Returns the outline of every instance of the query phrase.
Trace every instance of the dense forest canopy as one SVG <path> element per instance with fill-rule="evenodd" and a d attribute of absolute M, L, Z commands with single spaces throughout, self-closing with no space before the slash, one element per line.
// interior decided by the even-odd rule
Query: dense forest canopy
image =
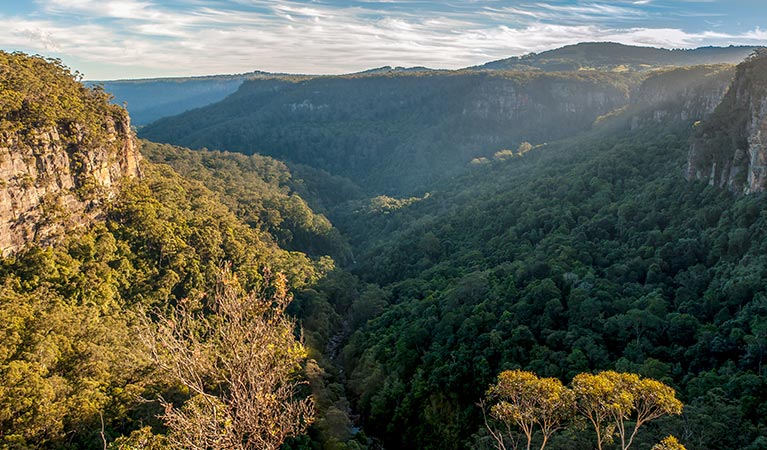
<path fill-rule="evenodd" d="M 367 250 L 356 253 L 360 263 L 353 272 L 381 287 L 390 307 L 354 334 L 343 352 L 350 385 L 369 431 L 392 439 L 391 446 L 405 448 L 463 448 L 471 444 L 481 418 L 475 403 L 500 369 L 522 368 L 566 380 L 581 371 L 612 369 L 635 372 L 672 383 L 687 406 L 681 419 L 669 419 L 658 424 L 682 438 L 688 448 L 746 448 L 762 436 L 765 398 L 762 334 L 765 292 L 762 251 L 765 238 L 764 196 L 737 198 L 702 183 L 687 183 L 681 176 L 686 154 L 688 130 L 657 134 L 657 130 L 644 130 L 621 136 L 594 136 L 563 142 L 516 158 L 488 164 L 432 196 L 385 215 L 350 216 L 350 223 L 337 222 L 341 228 L 356 234 Z M 551 443 L 557 448 L 586 448 L 575 436 Z M 367 230 L 395 230 L 370 236 Z"/>
<path fill-rule="evenodd" d="M 328 221 L 313 213 L 298 195 L 290 196 L 280 184 L 291 177 L 284 165 L 263 160 L 265 171 L 255 179 L 244 177 L 255 187 L 251 195 L 225 205 L 221 196 L 194 179 L 181 176 L 168 165 L 143 162 L 140 179 L 126 180 L 114 196 L 103 199 L 103 217 L 94 223 L 73 229 L 53 246 L 30 245 L 22 251 L 0 258 L 0 448 L 102 448 L 108 443 L 118 449 L 162 445 L 166 433 L 173 438 L 173 423 L 163 411 L 157 398 L 188 411 L 191 392 L 183 382 L 155 366 L 145 345 L 146 320 L 171 314 L 180 303 L 193 312 L 206 311 L 207 299 L 214 295 L 224 266 L 233 272 L 235 289 L 260 292 L 267 300 L 272 290 L 299 289 L 314 283 L 334 268 L 332 259 L 283 249 L 278 244 L 294 234 L 333 233 Z M 0 69 L 3 101 L 3 132 L 33 136 L 41 129 L 67 130 L 76 124 L 81 134 L 70 145 L 81 145 L 83 135 L 103 137 L 104 121 L 125 111 L 110 104 L 103 91 L 83 87 L 75 76 L 58 62 L 25 55 L 1 53 Z M 297 350 L 289 372 L 297 374 L 306 356 L 289 320 L 281 325 L 279 343 L 293 342 Z M 285 218 L 267 225 L 257 221 L 258 211 L 235 213 L 237 204 L 258 207 L 273 198 L 269 208 L 270 213 Z M 80 150 L 86 157 L 98 141 L 90 140 Z M 263 345 L 270 358 L 279 358 L 279 349 Z M 220 173 L 229 160 L 222 157 L 216 164 Z M 216 391 L 225 399 L 231 388 Z M 231 178 L 242 175 L 232 168 Z"/>

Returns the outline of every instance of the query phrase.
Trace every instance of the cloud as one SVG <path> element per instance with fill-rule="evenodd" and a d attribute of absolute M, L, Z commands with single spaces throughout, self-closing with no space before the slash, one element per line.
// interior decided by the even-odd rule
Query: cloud
<path fill-rule="evenodd" d="M 423 2 L 394 2 L 414 4 L 400 9 L 386 9 L 381 1 L 362 6 L 333 6 L 317 1 L 264 0 L 208 1 L 183 0 L 183 7 L 171 8 L 158 1 L 120 0 L 38 0 L 39 14 L 25 17 L 0 17 L 0 47 L 67 56 L 106 67 L 143 68 L 146 73 L 165 73 L 169 75 L 193 75 L 242 72 L 254 70 L 303 73 L 346 73 L 384 65 L 423 65 L 438 68 L 459 68 L 517 55 L 584 41 L 614 41 L 632 44 L 672 47 L 689 47 L 709 44 L 764 43 L 767 33 L 758 28 L 737 35 L 710 31 L 690 32 L 675 28 L 648 28 L 637 22 L 647 13 L 634 5 L 648 0 L 617 3 L 589 2 L 566 5 L 540 2 L 509 7 L 494 7 L 485 2 L 472 8 L 457 7 L 425 11 L 416 8 Z M 119 78 L 120 72 L 96 72 L 84 74 L 91 79 Z M 615 17 L 626 23 L 615 25 Z"/>
<path fill-rule="evenodd" d="M 486 6 L 483 13 L 498 20 L 532 20 L 558 24 L 590 24 L 610 22 L 611 23 L 640 20 L 648 17 L 648 12 L 635 6 L 648 4 L 651 0 L 640 0 L 631 2 L 631 6 L 623 6 L 619 4 L 594 2 L 567 4 L 544 3 L 520 4 L 516 6 Z"/>
<path fill-rule="evenodd" d="M 41 2 L 43 11 L 49 14 L 59 15 L 63 14 L 68 15 L 84 15 L 90 17 L 96 16 L 101 17 L 123 19 L 140 19 L 144 17 L 151 16 L 150 12 L 154 4 L 146 1 L 126 0 L 108 0 L 104 1 L 84 0 L 49 0 Z"/>

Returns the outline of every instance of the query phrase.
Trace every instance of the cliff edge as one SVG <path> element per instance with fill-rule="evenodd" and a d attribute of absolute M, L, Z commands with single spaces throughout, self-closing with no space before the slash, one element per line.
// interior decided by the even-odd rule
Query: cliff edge
<path fill-rule="evenodd" d="M 102 213 L 104 204 L 112 197 L 123 180 L 140 176 L 139 162 L 141 157 L 132 132 L 127 111 L 109 103 L 109 96 L 101 90 L 86 88 L 79 81 L 79 74 L 72 74 L 59 61 L 21 54 L 0 52 L 0 254 L 14 253 L 30 242 L 47 243 L 76 227 L 89 224 Z"/>
<path fill-rule="evenodd" d="M 727 93 L 710 118 L 698 124 L 688 157 L 687 178 L 707 180 L 709 184 L 745 194 L 760 192 L 767 190 L 767 50 L 758 50 L 744 62 L 738 65 L 735 78 Z"/>

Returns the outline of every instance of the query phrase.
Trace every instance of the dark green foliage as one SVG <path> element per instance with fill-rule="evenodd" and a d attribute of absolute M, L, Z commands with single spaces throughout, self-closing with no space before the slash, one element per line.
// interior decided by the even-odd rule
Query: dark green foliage
<path fill-rule="evenodd" d="M 348 384 L 368 430 L 394 448 L 466 448 L 482 420 L 475 404 L 499 370 L 521 368 L 565 380 L 579 372 L 606 369 L 636 372 L 672 384 L 689 407 L 682 418 L 658 422 L 692 449 L 746 448 L 765 431 L 764 413 L 759 411 L 766 400 L 764 357 L 764 300 L 767 296 L 766 269 L 767 219 L 764 196 L 736 197 L 703 183 L 687 183 L 681 176 L 687 150 L 687 130 L 658 133 L 658 127 L 624 135 L 610 136 L 598 134 L 542 147 L 519 157 L 487 164 L 424 198 L 383 214 L 364 207 L 342 216 L 339 224 L 357 246 L 358 265 L 353 270 L 366 281 L 381 284 L 392 305 L 351 337 L 344 351 Z M 690 424 L 721 423 L 725 420 L 740 431 L 731 434 L 726 427 L 690 430 Z M 733 406 L 716 419 L 707 405 L 716 403 Z M 565 434 L 552 442 L 552 448 L 569 448 Z M 647 435 L 646 448 L 663 436 Z"/>

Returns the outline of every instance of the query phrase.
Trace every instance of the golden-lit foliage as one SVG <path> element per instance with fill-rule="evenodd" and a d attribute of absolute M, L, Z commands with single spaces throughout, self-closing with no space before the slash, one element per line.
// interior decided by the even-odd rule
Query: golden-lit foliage
<path fill-rule="evenodd" d="M 622 450 L 629 449 L 640 427 L 647 422 L 665 415 L 680 415 L 684 405 L 677 399 L 672 388 L 656 380 L 643 378 L 636 374 L 607 371 L 596 374 L 579 374 L 573 380 L 573 386 L 577 399 L 577 406 L 581 414 L 587 418 L 596 431 L 598 448 L 602 448 L 603 443 L 611 441 L 614 433 L 619 435 Z M 633 422 L 633 427 L 627 426 L 628 421 Z"/>
<path fill-rule="evenodd" d="M 487 427 L 500 449 L 506 448 L 507 441 L 515 448 L 517 440 L 513 431 L 513 426 L 518 427 L 525 436 L 527 449 L 529 449 L 536 429 L 540 430 L 542 437 L 541 449 L 543 449 L 553 433 L 562 427 L 564 423 L 572 414 L 575 400 L 572 391 L 563 386 L 559 380 L 552 378 L 540 378 L 532 372 L 516 370 L 499 373 L 497 382 L 487 390 L 487 401 L 496 402 L 490 409 L 490 416 L 503 425 L 503 429 L 493 429 L 488 423 Z"/>
<path fill-rule="evenodd" d="M 121 118 L 126 114 L 123 109 L 109 103 L 110 95 L 98 88 L 88 88 L 80 83 L 80 77 L 78 73 L 73 74 L 60 60 L 0 51 L 0 132 L 21 132 L 23 137 L 32 130 L 55 126 L 59 129 L 65 139 L 75 140 L 85 144 L 97 141 L 105 136 L 107 123 L 116 118 Z"/>
<path fill-rule="evenodd" d="M 206 305 L 209 315 L 194 306 L 197 302 L 182 302 L 174 314 L 159 317 L 156 321 L 146 318 L 146 329 L 143 337 L 157 365 L 189 390 L 190 397 L 180 408 L 169 401 L 161 400 L 165 410 L 163 418 L 169 429 L 167 438 L 174 449 L 248 449 L 271 450 L 279 448 L 286 438 L 303 433 L 314 417 L 314 404 L 311 398 L 302 398 L 298 391 L 301 384 L 298 375 L 306 355 L 304 347 L 294 336 L 295 323 L 283 313 L 291 300 L 284 277 L 264 275 L 269 287 L 260 292 L 245 294 L 236 278 L 228 269 L 223 269 L 216 292 Z"/>
<path fill-rule="evenodd" d="M 519 429 L 526 439 L 526 448 L 530 449 L 536 431 L 540 431 L 541 439 L 540 449 L 544 448 L 554 432 L 566 426 L 569 419 L 578 413 L 589 421 L 596 432 L 597 446 L 601 450 L 604 444 L 612 442 L 616 432 L 620 438 L 621 450 L 628 450 L 640 427 L 649 421 L 667 414 L 681 414 L 683 405 L 676 397 L 673 389 L 658 381 L 641 377 L 637 374 L 606 371 L 597 374 L 583 373 L 576 375 L 572 381 L 572 390 L 566 387 L 556 378 L 540 378 L 532 372 L 517 370 L 500 372 L 496 383 L 489 388 L 486 394 L 486 401 L 490 402 L 490 417 L 503 426 L 499 428 L 491 426 L 486 417 L 485 425 L 499 449 L 516 448 L 520 439 L 515 430 Z M 483 412 L 486 405 L 482 402 Z"/>
<path fill-rule="evenodd" d="M 686 448 L 678 441 L 676 437 L 670 435 L 665 438 L 659 443 L 654 445 L 651 450 L 686 450 Z"/>

